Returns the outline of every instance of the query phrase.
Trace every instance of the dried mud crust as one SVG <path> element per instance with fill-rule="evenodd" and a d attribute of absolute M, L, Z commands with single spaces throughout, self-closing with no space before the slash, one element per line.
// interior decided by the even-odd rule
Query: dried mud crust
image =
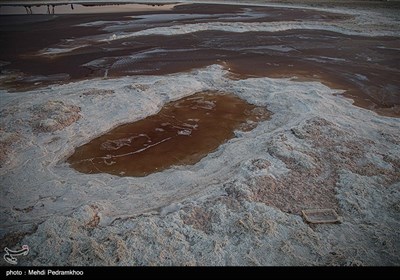
<path fill-rule="evenodd" d="M 12 158 L 13 151 L 12 147 L 13 145 L 21 140 L 21 137 L 19 133 L 13 132 L 6 132 L 4 129 L 0 128 L 0 168 L 5 166 L 10 158 L 11 156 Z"/>
<path fill-rule="evenodd" d="M 266 144 L 268 153 L 284 162 L 290 171 L 284 176 L 278 179 L 268 175 L 253 176 L 246 183 L 244 188 L 227 188 L 228 194 L 237 198 L 257 202 L 261 202 L 279 209 L 285 212 L 300 215 L 303 209 L 331 208 L 341 213 L 336 195 L 336 189 L 340 170 L 347 170 L 365 176 L 384 176 L 382 187 L 392 184 L 400 180 L 399 160 L 386 156 L 381 157 L 386 166 L 377 166 L 364 156 L 372 150 L 376 143 L 366 139 L 360 139 L 357 135 L 344 131 L 334 124 L 322 118 L 316 117 L 306 121 L 302 126 L 291 129 L 290 133 L 282 133 L 276 136 Z M 270 163 L 264 162 L 260 167 L 260 159 L 250 164 L 250 169 L 267 169 Z"/>
<path fill-rule="evenodd" d="M 0 168 L 4 167 L 13 159 L 16 149 L 22 145 L 26 145 L 23 131 L 28 127 L 35 133 L 48 133 L 64 129 L 80 119 L 80 107 L 66 103 L 62 101 L 55 101 L 51 100 L 41 104 L 34 105 L 29 107 L 17 106 L 13 106 L 5 107 L 0 113 Z"/>
<path fill-rule="evenodd" d="M 37 230 L 37 228 L 33 228 L 32 230 L 26 231 L 13 232 L 5 235 L 0 239 L 0 248 L 3 248 L 7 247 L 10 249 L 14 248 L 17 244 L 26 245 L 21 243 L 24 237 L 31 234 Z"/>
<path fill-rule="evenodd" d="M 114 90 L 106 89 L 101 89 L 91 88 L 84 91 L 83 91 L 81 96 L 97 96 L 110 95 L 115 93 L 115 91 Z"/>
<path fill-rule="evenodd" d="M 81 118 L 79 113 L 81 109 L 78 106 L 65 104 L 64 102 L 60 101 L 48 101 L 48 102 L 38 105 L 33 106 L 31 109 L 33 116 L 31 123 L 33 130 L 38 133 L 43 132 L 51 132 L 64 129 Z"/>
<path fill-rule="evenodd" d="M 212 199 L 195 206 L 190 206 L 162 217 L 158 215 L 143 216 L 116 222 L 110 227 L 91 227 L 86 224 L 95 215 L 90 205 L 77 210 L 80 216 L 87 216 L 86 220 L 68 217 L 53 217 L 38 227 L 38 231 L 21 242 L 36 244 L 31 254 L 22 260 L 23 264 L 38 265 L 42 264 L 59 265 L 63 264 L 74 265 L 223 265 L 277 265 L 314 265 L 318 264 L 335 265 L 364 265 L 381 263 L 394 264 L 399 261 L 395 253 L 391 253 L 390 258 L 382 260 L 374 258 L 370 253 L 381 255 L 386 254 L 377 242 L 383 242 L 389 245 L 394 243 L 392 233 L 374 240 L 370 250 L 365 250 L 365 244 L 351 243 L 346 245 L 346 242 L 335 244 L 336 239 L 330 241 L 329 234 L 349 234 L 349 224 L 331 226 L 326 234 L 306 225 L 300 220 L 264 205 L 243 201 L 234 209 L 227 207 L 226 200 Z M 377 238 L 367 229 L 363 228 L 361 232 L 371 238 Z M 48 252 L 58 251 L 57 258 Z M 187 222 L 192 219 L 200 219 L 195 223 Z M 350 232 L 358 231 L 350 225 Z M 363 224 L 359 227 L 364 227 L 369 225 Z M 364 241 L 363 236 L 357 237 Z M 344 227 L 343 233 L 340 227 Z"/>
<path fill-rule="evenodd" d="M 10 121 L 15 114 L 19 111 L 18 107 L 14 106 L 9 106 L 0 110 L 0 168 L 5 167 L 14 156 L 14 147 L 20 143 L 23 138 L 22 134 L 15 128 L 20 125 L 23 121 L 18 119 Z"/>
<path fill-rule="evenodd" d="M 184 203 L 178 207 L 166 206 L 170 211 L 160 210 L 161 215 L 154 213 L 123 219 L 115 220 L 110 226 L 102 226 L 102 213 L 110 206 L 102 203 L 85 205 L 79 208 L 70 216 L 55 216 L 42 223 L 35 232 L 19 242 L 34 245 L 30 255 L 21 261 L 26 265 L 183 265 L 314 265 L 318 264 L 351 266 L 384 264 L 391 265 L 400 263 L 396 240 L 399 236 L 393 228 L 399 216 L 398 184 L 400 177 L 399 160 L 373 141 L 356 134 L 320 117 L 314 117 L 278 134 L 265 143 L 265 154 L 248 161 L 238 168 L 245 169 L 244 177 L 221 185 L 222 194 Z M 305 208 L 333 208 L 345 219 L 339 224 L 310 226 L 298 215 Z M 287 166 L 288 172 L 281 176 L 274 176 L 269 172 L 276 160 L 280 160 Z M 388 154 L 379 159 L 367 156 L 377 150 Z M 56 258 L 48 252 L 59 251 Z M 379 211 L 386 208 L 384 217 Z M 392 134 L 388 129 L 385 138 Z"/>

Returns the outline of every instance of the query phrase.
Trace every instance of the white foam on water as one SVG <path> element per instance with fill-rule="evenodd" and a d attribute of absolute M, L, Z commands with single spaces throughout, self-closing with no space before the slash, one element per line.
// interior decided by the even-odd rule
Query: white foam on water
<path fill-rule="evenodd" d="M 56 47 L 46 48 L 38 52 L 38 55 L 45 56 L 59 55 L 62 54 L 75 51 L 75 50 L 83 48 L 89 46 L 88 44 L 82 44 L 84 45 L 80 45 L 72 47 Z"/>
<path fill-rule="evenodd" d="M 120 21 L 106 21 L 100 20 L 102 21 L 95 21 L 84 23 L 78 24 L 74 26 L 77 27 L 95 27 L 107 25 L 112 24 L 121 24 L 124 22 Z"/>
<path fill-rule="evenodd" d="M 204 31 L 220 31 L 240 33 L 249 32 L 278 32 L 290 30 L 312 30 L 327 31 L 339 33 L 346 35 L 365 36 L 371 37 L 384 36 L 400 36 L 400 32 L 394 31 L 389 31 L 385 32 L 379 31 L 374 31 L 366 32 L 363 30 L 352 29 L 351 26 L 346 26 L 339 23 L 333 23 L 309 21 L 282 21 L 280 22 L 259 22 L 255 23 L 239 22 L 213 22 L 207 23 L 185 24 L 176 25 L 165 27 L 156 27 L 130 33 L 124 32 L 111 38 L 110 37 L 98 40 L 101 42 L 109 41 L 141 36 L 158 35 L 170 36 L 187 34 Z"/>

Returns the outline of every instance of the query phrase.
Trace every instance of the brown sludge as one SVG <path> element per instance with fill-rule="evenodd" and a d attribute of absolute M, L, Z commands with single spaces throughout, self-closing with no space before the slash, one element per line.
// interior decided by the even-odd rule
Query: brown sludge
<path fill-rule="evenodd" d="M 108 173 L 123 176 L 145 176 L 151 173 L 164 170 L 174 165 L 194 164 L 227 140 L 233 138 L 235 129 L 248 130 L 254 128 L 257 122 L 268 119 L 269 113 L 265 108 L 252 105 L 233 95 L 210 92 L 202 92 L 167 104 L 159 113 L 133 123 L 120 126 L 82 146 L 77 148 L 75 152 L 68 160 L 72 167 L 83 173 Z"/>

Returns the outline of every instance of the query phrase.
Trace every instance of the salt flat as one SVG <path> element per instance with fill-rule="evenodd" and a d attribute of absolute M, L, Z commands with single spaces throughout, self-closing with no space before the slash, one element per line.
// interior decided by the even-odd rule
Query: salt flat
<path fill-rule="evenodd" d="M 126 17 L 130 30 L 121 29 L 113 14 L 106 19 L 95 17 L 74 22 L 77 28 L 88 28 L 72 41 L 58 40 L 25 52 L 26 57 L 67 65 L 59 73 L 49 64 L 29 73 L 30 61 L 18 64 L 22 73 L 9 70 L 18 60 L 3 63 L 0 96 L 1 167 L 0 174 L 1 246 L 17 247 L 26 244 L 30 247 L 29 256 L 18 258 L 21 265 L 399 265 L 400 178 L 399 119 L 396 115 L 398 104 L 398 66 L 391 62 L 398 60 L 399 28 L 396 18 L 372 9 L 357 10 L 351 7 L 322 7 L 328 19 L 315 18 L 301 19 L 313 14 L 303 7 L 297 9 L 292 4 L 291 17 L 300 16 L 298 20 L 273 19 L 269 22 L 262 20 L 250 8 L 232 7 L 231 15 L 219 10 L 210 18 L 210 10 L 204 12 L 203 17 L 192 19 L 175 17 L 176 23 L 161 21 L 149 26 Z M 77 147 L 121 124 L 136 121 L 157 113 L 168 102 L 203 91 L 229 92 L 252 104 L 265 107 L 273 114 L 251 131 L 236 131 L 235 136 L 195 164 L 178 166 L 143 177 L 121 177 L 108 174 L 83 174 L 71 168 L 66 160 Z M 369 60 L 338 51 L 329 55 L 311 50 L 305 43 L 314 33 L 322 36 L 316 48 L 328 48 L 341 37 L 339 46 L 351 48 L 352 44 L 370 44 L 365 54 L 376 54 Z M 313 225 L 306 223 L 301 214 L 302 209 L 333 208 L 339 215 L 341 223 Z M 224 45 L 225 35 L 216 32 L 226 32 L 259 35 L 260 44 L 251 48 L 239 40 L 236 45 Z M 158 45 L 161 37 L 165 48 L 152 48 L 123 53 L 117 47 Z M 199 44 L 187 47 L 199 35 L 204 48 L 215 44 L 217 51 L 199 54 Z M 247 65 L 249 52 L 264 64 Z M 269 45 L 267 38 L 273 35 L 282 42 Z M 345 92 L 352 87 L 357 107 Z M 86 62 L 94 70 L 89 74 L 80 68 Z M 291 36 L 298 38 L 289 45 L 281 41 Z M 177 47 L 168 40 L 176 37 L 182 44 Z M 348 80 L 340 80 L 341 73 L 352 73 Z M 207 35 L 217 36 L 214 41 L 203 40 Z M 334 76 L 334 69 L 339 69 L 336 80 L 328 80 Z M 390 101 L 379 99 L 378 92 Z M 206 59 L 213 55 L 214 62 Z"/>

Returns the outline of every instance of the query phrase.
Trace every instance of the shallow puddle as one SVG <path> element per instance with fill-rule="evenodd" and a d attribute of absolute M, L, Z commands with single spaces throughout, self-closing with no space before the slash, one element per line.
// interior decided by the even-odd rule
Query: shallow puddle
<path fill-rule="evenodd" d="M 270 115 L 268 110 L 263 107 L 254 106 L 233 95 L 213 92 L 203 92 L 166 104 L 159 113 L 133 123 L 120 126 L 76 149 L 75 153 L 67 160 L 73 168 L 84 173 L 107 173 L 122 176 L 145 176 L 152 173 L 161 171 L 176 165 L 186 165 L 196 163 L 223 143 L 234 137 L 234 130 L 238 129 L 246 131 L 250 130 L 256 126 L 257 122 L 268 119 Z"/>

